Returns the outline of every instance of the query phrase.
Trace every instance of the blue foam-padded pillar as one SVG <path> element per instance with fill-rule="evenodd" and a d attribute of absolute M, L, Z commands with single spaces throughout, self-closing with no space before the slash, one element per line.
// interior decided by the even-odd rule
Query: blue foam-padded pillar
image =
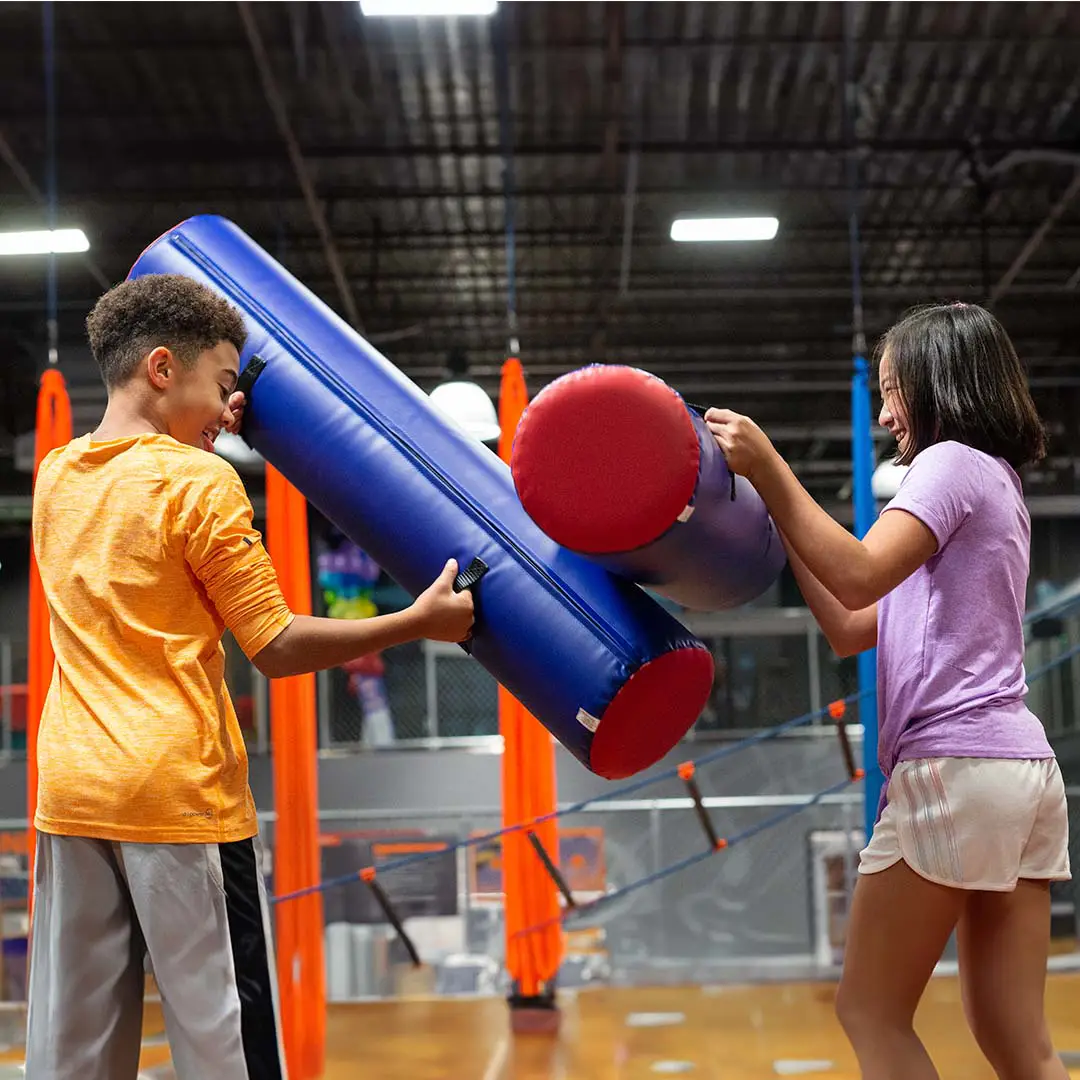
<path fill-rule="evenodd" d="M 234 224 L 217 216 L 198 216 L 181 223 L 144 250 L 129 276 L 177 272 L 207 285 L 241 311 L 249 336 L 240 362 L 244 368 L 255 354 L 265 361 L 245 408 L 244 437 L 320 510 L 414 596 L 428 586 L 451 556 L 463 568 L 477 556 L 490 568 L 475 590 L 478 614 L 471 654 L 590 769 L 613 778 L 641 770 L 665 754 L 696 720 L 712 687 L 712 658 L 706 647 L 640 588 L 559 547 L 536 527 L 520 506 L 506 463 L 434 410 L 426 394 Z"/>
<path fill-rule="evenodd" d="M 854 529 L 856 537 L 862 539 L 876 520 L 876 507 L 872 486 L 874 455 L 872 435 L 872 412 L 869 385 L 869 364 L 863 356 L 855 355 L 851 406 L 852 428 Z M 861 652 L 857 658 L 860 720 L 863 730 L 864 805 L 866 835 L 868 839 L 874 827 L 883 780 L 878 761 L 878 733 L 876 679 L 876 648 Z"/>

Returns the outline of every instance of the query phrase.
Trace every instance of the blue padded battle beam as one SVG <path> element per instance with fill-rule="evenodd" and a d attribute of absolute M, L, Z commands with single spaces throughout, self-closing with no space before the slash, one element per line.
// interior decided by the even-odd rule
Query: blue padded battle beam
<path fill-rule="evenodd" d="M 243 369 L 257 355 L 265 364 L 252 386 L 245 412 L 244 437 L 324 514 L 414 596 L 427 587 L 452 556 L 463 570 L 478 556 L 489 569 L 474 587 L 477 611 L 471 654 L 591 771 L 611 779 L 629 776 L 653 764 L 672 748 L 696 720 L 710 693 L 714 672 L 711 652 L 639 587 L 553 542 L 523 511 L 508 468 L 496 455 L 447 421 L 408 378 L 234 224 L 215 215 L 190 218 L 155 241 L 137 260 L 129 276 L 174 272 L 201 281 L 241 311 L 249 336 L 241 361 Z"/>

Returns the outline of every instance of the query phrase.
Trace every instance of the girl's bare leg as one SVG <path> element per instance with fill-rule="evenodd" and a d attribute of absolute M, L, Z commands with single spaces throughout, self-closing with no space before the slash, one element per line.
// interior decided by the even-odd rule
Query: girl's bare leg
<path fill-rule="evenodd" d="M 837 1015 L 856 1054 L 864 1080 L 937 1080 L 938 1074 L 913 1028 L 913 1018 L 923 991 L 964 908 L 967 893 L 926 881 L 901 860 L 883 872 L 859 876 L 855 889 L 847 937 L 843 973 L 836 1001 Z"/>
<path fill-rule="evenodd" d="M 959 924 L 958 939 L 963 1002 L 970 1026 L 978 1044 L 1001 1080 L 1067 1080 L 1068 1074 L 1053 1048 L 1044 1013 L 1044 994 L 1050 935 L 1050 891 L 1046 881 L 1021 880 L 1014 892 L 972 892 Z"/>

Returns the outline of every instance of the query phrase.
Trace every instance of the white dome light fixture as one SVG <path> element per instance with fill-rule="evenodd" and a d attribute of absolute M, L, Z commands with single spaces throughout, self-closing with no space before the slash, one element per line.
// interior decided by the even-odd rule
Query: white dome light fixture
<path fill-rule="evenodd" d="M 897 465 L 893 460 L 889 459 L 881 462 L 875 469 L 871 479 L 872 491 L 876 501 L 887 501 L 893 498 L 898 492 L 903 478 L 909 466 Z"/>
<path fill-rule="evenodd" d="M 432 404 L 449 419 L 473 438 L 485 443 L 497 439 L 501 432 L 494 403 L 489 395 L 479 384 L 465 380 L 455 380 L 442 383 L 434 388 L 429 395 Z"/>
<path fill-rule="evenodd" d="M 254 473 L 259 471 L 265 467 L 265 459 L 239 436 L 222 430 L 214 440 L 214 448 L 215 452 L 233 465 L 240 472 Z"/>

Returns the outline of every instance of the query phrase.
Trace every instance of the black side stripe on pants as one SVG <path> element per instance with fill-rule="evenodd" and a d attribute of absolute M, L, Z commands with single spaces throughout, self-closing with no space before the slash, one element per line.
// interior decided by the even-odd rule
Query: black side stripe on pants
<path fill-rule="evenodd" d="M 259 869 L 252 840 L 218 844 L 226 898 L 228 926 L 240 1001 L 242 1041 L 250 1080 L 282 1080 L 282 1073 L 269 961 L 271 944 L 266 940 L 258 879 Z"/>

